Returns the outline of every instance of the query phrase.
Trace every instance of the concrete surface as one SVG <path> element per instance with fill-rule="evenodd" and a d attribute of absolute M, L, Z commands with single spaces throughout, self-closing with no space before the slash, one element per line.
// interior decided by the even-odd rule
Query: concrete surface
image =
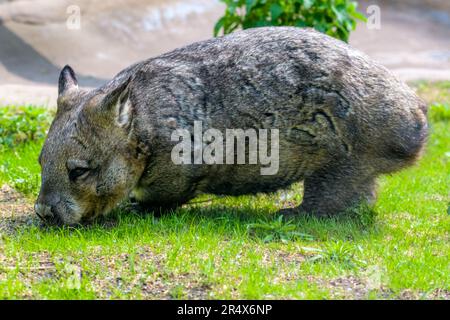
<path fill-rule="evenodd" d="M 66 64 L 70 64 L 77 72 L 81 86 L 94 87 L 104 83 L 122 69 L 133 63 L 162 53 L 183 45 L 212 37 L 213 26 L 224 10 L 224 5 L 217 0 L 16 0 L 10 1 L 0 0 L 0 104 L 15 103 L 27 103 L 54 106 L 56 102 L 56 88 L 59 71 Z M 351 35 L 350 44 L 363 51 L 386 66 L 404 80 L 426 79 L 431 80 L 450 79 L 450 0 L 399 0 L 395 1 L 361 1 L 360 10 L 365 13 L 368 5 L 377 4 L 381 10 L 381 30 L 369 29 L 365 24 L 359 24 L 357 30 Z M 66 11 L 72 5 L 78 6 L 81 12 L 80 29 L 69 29 L 66 23 L 71 14 Z"/>

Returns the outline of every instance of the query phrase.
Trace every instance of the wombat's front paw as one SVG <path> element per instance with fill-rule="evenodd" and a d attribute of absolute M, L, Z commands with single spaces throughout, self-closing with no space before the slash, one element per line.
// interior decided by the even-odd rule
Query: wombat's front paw
<path fill-rule="evenodd" d="M 150 204 L 138 202 L 134 200 L 129 200 L 131 201 L 127 203 L 126 207 L 127 209 L 132 211 L 141 215 L 151 214 L 152 212 L 155 217 L 159 217 L 165 214 L 167 214 L 171 212 L 176 209 L 179 206 L 174 204 L 172 205 L 160 205 Z"/>
<path fill-rule="evenodd" d="M 132 213 L 143 214 L 141 215 L 148 213 L 148 212 L 142 204 L 136 201 L 130 199 L 130 200 L 126 202 L 121 204 L 119 208 L 122 210 L 127 211 L 134 212 Z"/>
<path fill-rule="evenodd" d="M 296 218 L 300 216 L 302 213 L 298 211 L 298 208 L 286 208 L 279 210 L 277 213 L 277 215 L 279 215 L 283 216 L 283 220 L 288 221 Z"/>
<path fill-rule="evenodd" d="M 320 212 L 319 212 L 312 210 L 307 210 L 301 206 L 293 208 L 285 208 L 278 211 L 277 214 L 283 216 L 284 220 L 291 220 L 302 216 L 311 217 L 328 217 L 332 215 Z"/>

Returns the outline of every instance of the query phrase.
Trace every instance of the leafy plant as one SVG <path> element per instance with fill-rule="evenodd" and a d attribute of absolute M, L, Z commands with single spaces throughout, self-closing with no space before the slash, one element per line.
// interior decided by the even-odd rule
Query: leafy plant
<path fill-rule="evenodd" d="M 39 108 L 31 106 L 6 106 L 4 107 L 0 107 L 0 151 L 3 151 L 8 148 L 13 148 L 19 144 L 31 141 L 37 141 L 44 138 L 52 120 L 51 112 L 44 108 Z"/>
<path fill-rule="evenodd" d="M 269 26 L 283 26 L 312 27 L 319 31 L 344 41 L 348 41 L 350 32 L 355 29 L 357 20 L 366 21 L 366 17 L 356 10 L 358 2 L 349 0 L 220 0 L 227 5 L 224 15 L 217 22 L 214 29 L 214 35 L 217 36 L 222 30 L 224 35 L 230 33 L 242 26 L 243 29 L 258 27 Z"/>
<path fill-rule="evenodd" d="M 2 106 L 0 109 L 0 181 L 8 181 L 8 184 L 17 190 L 27 195 L 35 195 L 39 189 L 40 181 L 40 170 L 37 159 L 42 142 L 52 121 L 53 115 L 48 109 L 30 106 Z"/>
<path fill-rule="evenodd" d="M 302 233 L 296 231 L 297 227 L 292 221 L 284 222 L 283 220 L 283 216 L 279 216 L 276 220 L 271 221 L 267 221 L 259 220 L 258 223 L 249 224 L 247 227 L 250 233 L 259 237 L 262 237 L 264 242 L 275 242 L 280 241 L 284 243 L 296 239 L 313 240 L 312 236 L 308 234 Z"/>
<path fill-rule="evenodd" d="M 31 143 L 21 144 L 12 149 L 1 151 L 1 144 L 0 147 L 0 186 L 2 182 L 6 182 L 15 189 L 27 195 L 37 195 L 40 184 L 40 167 L 37 160 L 41 148 L 42 142 L 37 143 L 29 142 Z"/>
<path fill-rule="evenodd" d="M 183 286 L 181 285 L 176 285 L 169 291 L 170 297 L 173 299 L 181 300 L 182 299 L 186 299 L 187 297 L 186 293 Z"/>
<path fill-rule="evenodd" d="M 325 245 L 323 249 L 313 248 L 306 248 L 309 249 L 304 251 L 308 251 L 314 252 L 318 253 L 308 260 L 311 262 L 321 261 L 322 262 L 332 262 L 339 263 L 347 267 L 352 268 L 362 265 L 366 265 L 366 262 L 355 258 L 355 253 L 356 249 L 361 252 L 363 248 L 353 246 L 344 242 L 330 242 Z"/>

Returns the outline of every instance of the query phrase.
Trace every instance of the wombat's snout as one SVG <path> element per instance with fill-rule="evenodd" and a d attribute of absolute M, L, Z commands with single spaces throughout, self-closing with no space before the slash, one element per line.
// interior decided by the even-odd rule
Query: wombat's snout
<path fill-rule="evenodd" d="M 55 215 L 55 210 L 54 206 L 52 206 L 37 202 L 34 207 L 36 215 L 40 218 L 43 222 L 51 224 L 61 224 L 62 221 L 60 219 L 56 213 Z"/>

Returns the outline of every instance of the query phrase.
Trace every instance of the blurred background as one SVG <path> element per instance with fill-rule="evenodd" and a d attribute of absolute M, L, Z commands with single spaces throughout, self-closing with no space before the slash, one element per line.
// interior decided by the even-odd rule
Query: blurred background
<path fill-rule="evenodd" d="M 70 64 L 78 74 L 80 85 L 86 87 L 96 87 L 110 79 L 122 69 L 137 61 L 149 58 L 189 43 L 213 37 L 214 25 L 225 12 L 225 4 L 217 0 L 0 0 L 0 104 L 22 103 L 52 106 L 56 104 L 56 90 L 59 71 L 66 64 Z M 383 64 L 405 81 L 426 80 L 450 80 L 450 0 L 387 0 L 383 1 L 359 1 L 358 11 L 369 17 L 368 8 L 376 4 L 380 9 L 380 28 L 369 28 L 364 22 L 360 22 L 350 36 L 349 43 Z M 71 28 L 67 23 L 76 14 L 78 7 L 80 16 L 78 28 Z"/>

